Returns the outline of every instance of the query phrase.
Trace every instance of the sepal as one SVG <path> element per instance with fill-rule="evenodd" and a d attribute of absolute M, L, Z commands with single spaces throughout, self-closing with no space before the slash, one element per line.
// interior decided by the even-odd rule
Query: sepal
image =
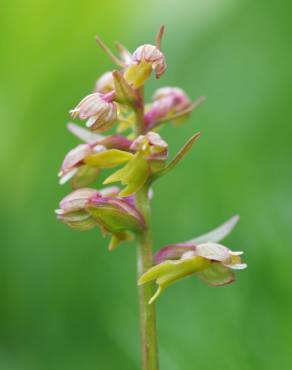
<path fill-rule="evenodd" d="M 174 157 L 163 169 L 156 173 L 155 173 L 151 176 L 151 180 L 152 182 L 156 180 L 158 178 L 165 175 L 173 169 L 183 158 L 192 147 L 193 145 L 201 135 L 200 131 L 190 138 Z"/>
<path fill-rule="evenodd" d="M 88 203 L 86 209 L 89 213 L 96 221 L 98 223 L 100 223 L 105 230 L 115 235 L 120 235 L 118 234 L 122 232 L 129 231 L 136 233 L 141 233 L 145 228 L 145 223 L 143 218 L 139 211 L 125 200 L 113 197 L 103 197 L 98 194 L 91 198 Z"/>
<path fill-rule="evenodd" d="M 133 89 L 127 82 L 123 76 L 120 72 L 116 70 L 112 73 L 114 81 L 114 84 L 116 96 L 115 100 L 119 103 L 124 104 L 134 105 L 137 99 L 137 95 L 135 91 Z"/>
<path fill-rule="evenodd" d="M 237 224 L 240 218 L 239 215 L 235 215 L 221 225 L 207 233 L 203 234 L 185 242 L 185 243 L 194 244 L 199 244 L 207 242 L 215 242 L 213 243 L 219 242 L 225 238 L 230 234 Z"/>

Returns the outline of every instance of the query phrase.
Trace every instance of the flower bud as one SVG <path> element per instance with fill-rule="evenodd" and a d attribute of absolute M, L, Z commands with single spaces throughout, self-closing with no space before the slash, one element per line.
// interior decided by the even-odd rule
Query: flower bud
<path fill-rule="evenodd" d="M 98 225 L 103 232 L 112 234 L 114 238 L 111 243 L 111 248 L 115 247 L 120 242 L 129 239 L 129 232 L 136 233 L 142 232 L 146 228 L 144 219 L 131 200 L 126 198 L 120 198 L 116 196 L 118 189 L 111 187 L 99 191 L 87 188 L 79 189 L 66 196 L 60 203 L 60 208 L 56 210 L 57 218 L 72 228 L 82 230 L 86 230 Z"/>
<path fill-rule="evenodd" d="M 99 193 L 94 195 L 90 200 L 87 206 L 87 210 L 98 223 L 108 232 L 113 234 L 117 234 L 124 231 L 131 231 L 137 233 L 142 232 L 145 228 L 145 222 L 143 217 L 137 209 L 125 199 L 109 196 L 103 196 Z"/>
<path fill-rule="evenodd" d="M 149 109 L 145 114 L 145 122 L 148 128 L 154 127 L 157 121 L 170 119 L 174 115 L 176 116 L 181 113 L 185 115 L 184 112 L 190 107 L 192 103 L 189 98 L 186 94 L 181 88 L 175 87 L 164 87 L 157 90 L 153 96 L 153 102 Z M 173 121 L 178 122 L 178 118 Z"/>
<path fill-rule="evenodd" d="M 105 94 L 113 91 L 114 89 L 114 82 L 112 72 L 109 72 L 111 71 L 105 73 L 96 80 L 94 92 L 99 93 Z"/>
<path fill-rule="evenodd" d="M 85 97 L 74 109 L 70 111 L 73 119 L 78 116 L 82 120 L 87 120 L 86 125 L 89 128 L 93 131 L 97 131 L 101 132 L 111 128 L 117 119 L 117 104 L 113 101 L 114 93 L 103 94 L 99 93 L 94 93 Z"/>
<path fill-rule="evenodd" d="M 137 48 L 135 52 L 133 53 L 131 63 L 125 72 L 124 76 L 127 82 L 133 86 L 133 88 L 138 88 L 143 85 L 148 78 L 154 69 L 156 73 L 156 78 L 160 78 L 166 69 L 166 65 L 164 55 L 155 45 L 146 44 Z"/>
<path fill-rule="evenodd" d="M 65 197 L 60 203 L 60 208 L 56 210 L 57 218 L 66 224 L 71 228 L 81 230 L 81 231 L 86 230 L 93 228 L 96 224 L 96 222 L 86 210 L 86 206 L 90 198 L 98 193 L 97 190 L 86 188 L 76 190 Z"/>

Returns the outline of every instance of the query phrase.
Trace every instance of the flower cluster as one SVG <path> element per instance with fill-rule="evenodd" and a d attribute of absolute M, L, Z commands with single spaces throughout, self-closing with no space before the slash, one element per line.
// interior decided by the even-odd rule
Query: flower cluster
<path fill-rule="evenodd" d="M 97 38 L 98 44 L 118 66 L 115 70 L 104 73 L 95 83 L 94 89 L 86 96 L 70 111 L 71 117 L 85 122 L 86 128 L 70 122 L 67 128 L 82 142 L 66 154 L 59 173 L 61 185 L 69 181 L 73 191 L 62 200 L 56 212 L 57 218 L 73 229 L 87 230 L 98 226 L 104 234 L 111 234 L 109 249 L 114 249 L 118 244 L 131 238 L 141 236 L 148 227 L 148 222 L 137 200 L 137 196 L 142 189 L 147 189 L 147 195 L 151 184 L 176 166 L 192 146 L 200 134 L 195 134 L 182 148 L 172 160 L 168 162 L 168 144 L 158 133 L 161 127 L 169 122 L 178 125 L 204 100 L 203 96 L 193 102 L 180 87 L 162 87 L 155 92 L 150 103 L 144 104 L 144 85 L 153 73 L 159 79 L 167 68 L 164 55 L 161 49 L 162 27 L 154 45 L 149 44 L 141 45 L 132 54 L 122 44 L 117 43 L 119 57 L 115 56 L 101 40 Z M 221 227 L 203 237 L 186 242 L 167 246 L 161 249 L 155 256 L 154 265 L 140 277 L 139 284 L 144 284 L 154 280 L 160 286 L 151 303 L 167 285 L 183 277 L 193 274 L 211 285 L 223 285 L 234 281 L 234 269 L 244 268 L 245 264 L 241 263 L 240 256 L 241 252 L 233 252 L 217 242 L 227 235 L 236 222 L 234 218 Z M 114 186 L 96 189 L 87 187 L 96 183 L 105 169 L 115 169 L 112 173 L 103 180 L 103 185 L 119 183 L 120 187 Z"/>

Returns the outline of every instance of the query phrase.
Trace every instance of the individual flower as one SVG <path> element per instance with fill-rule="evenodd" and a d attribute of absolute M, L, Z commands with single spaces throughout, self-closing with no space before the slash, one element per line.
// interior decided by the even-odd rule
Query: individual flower
<path fill-rule="evenodd" d="M 164 54 L 160 51 L 158 47 L 150 44 L 146 44 L 137 48 L 133 54 L 132 59 L 130 64 L 126 70 L 124 76 L 127 82 L 133 86 L 133 88 L 138 88 L 143 85 L 154 69 L 156 74 L 156 78 L 160 78 L 165 71 L 167 66 L 166 66 Z"/>
<path fill-rule="evenodd" d="M 236 279 L 233 270 L 242 269 L 247 267 L 246 263 L 242 263 L 240 255 L 244 252 L 234 252 L 223 245 L 216 242 L 227 236 L 235 225 L 238 220 L 237 215 L 218 228 L 211 232 L 184 243 L 180 243 L 169 245 L 159 250 L 154 259 L 156 265 L 151 268 L 142 275 L 139 280 L 139 285 L 155 280 L 159 287 L 155 294 L 148 303 L 152 303 L 161 293 L 165 288 L 174 282 L 190 275 L 195 275 L 208 284 L 214 286 L 220 286 L 232 283 Z"/>
<path fill-rule="evenodd" d="M 58 175 L 60 179 L 59 181 L 61 185 L 65 184 L 67 181 L 71 180 L 73 188 L 77 188 L 81 187 L 86 186 L 93 182 L 97 179 L 99 173 L 99 169 L 87 166 L 84 161 L 86 157 L 94 153 L 100 152 L 106 150 L 105 146 L 100 145 L 80 144 L 73 149 L 69 151 L 65 157 Z"/>
<path fill-rule="evenodd" d="M 189 108 L 191 107 L 192 103 L 186 93 L 181 88 L 175 87 L 164 87 L 159 89 L 154 93 L 153 98 L 153 103 L 149 106 L 147 111 L 144 117 L 146 126 L 150 129 L 154 127 L 158 123 L 162 120 L 165 121 L 170 120 L 173 115 L 177 118 L 172 121 L 178 122 L 179 118 L 179 114 L 186 115 Z"/>
<path fill-rule="evenodd" d="M 59 204 L 59 208 L 55 211 L 58 219 L 65 223 L 71 228 L 83 231 L 84 230 L 88 230 L 96 226 L 96 222 L 94 218 L 86 211 L 86 207 L 88 203 L 88 201 L 98 193 L 96 190 L 88 188 L 83 188 L 74 191 L 61 200 Z"/>
<path fill-rule="evenodd" d="M 111 128 L 114 124 L 117 119 L 118 109 L 117 104 L 113 100 L 115 96 L 114 92 L 107 93 L 109 94 L 94 93 L 87 96 L 83 99 L 81 101 L 74 109 L 70 111 L 73 119 L 78 116 L 82 120 L 87 120 L 85 125 L 93 131 L 101 132 Z"/>
<path fill-rule="evenodd" d="M 112 233 L 112 240 L 110 244 L 110 249 L 113 249 L 120 242 L 129 239 L 129 231 L 136 234 L 142 232 L 145 228 L 145 222 L 143 217 L 136 208 L 131 198 L 121 198 L 117 196 L 117 189 L 112 187 L 99 191 L 88 188 L 79 189 L 66 196 L 60 203 L 60 208 L 56 210 L 57 218 L 72 228 L 80 230 L 88 230 L 98 225 L 104 233 Z"/>
<path fill-rule="evenodd" d="M 155 172 L 159 170 L 163 167 L 168 156 L 168 144 L 162 139 L 158 133 L 150 131 L 145 135 L 139 135 L 133 142 L 129 148 L 135 151 L 140 151 L 148 161 L 150 165 L 151 172 Z"/>
<path fill-rule="evenodd" d="M 128 196 L 138 191 L 145 183 L 151 174 L 160 170 L 165 164 L 168 153 L 168 145 L 156 132 L 149 132 L 145 135 L 141 135 L 134 141 L 130 147 L 135 153 L 135 154 L 124 167 L 108 177 L 103 184 L 107 184 L 120 181 L 125 187 L 120 194 L 120 196 Z"/>
<path fill-rule="evenodd" d="M 95 87 L 94 92 L 105 94 L 113 91 L 114 89 L 114 83 L 113 76 L 111 71 L 105 73 L 100 77 L 98 78 L 95 84 Z"/>
<path fill-rule="evenodd" d="M 127 161 L 131 159 L 133 155 L 125 150 L 128 150 L 131 142 L 118 135 L 113 135 L 104 138 L 95 143 L 91 143 L 81 144 L 70 150 L 65 157 L 58 175 L 60 178 L 60 184 L 64 184 L 70 180 L 74 189 L 87 186 L 97 180 L 101 168 L 111 168 Z M 115 148 L 117 148 L 123 149 L 121 150 Z"/>

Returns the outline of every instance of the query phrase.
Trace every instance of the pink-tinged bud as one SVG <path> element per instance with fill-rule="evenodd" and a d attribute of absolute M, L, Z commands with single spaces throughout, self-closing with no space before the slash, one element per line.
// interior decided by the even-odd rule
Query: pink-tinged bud
<path fill-rule="evenodd" d="M 96 222 L 86 210 L 87 202 L 98 193 L 95 189 L 83 188 L 83 189 L 79 189 L 73 192 L 64 198 L 60 203 L 60 208 L 56 210 L 57 218 L 66 224 L 71 228 L 81 230 L 81 231 L 90 229 L 96 226 Z"/>
<path fill-rule="evenodd" d="M 70 111 L 73 119 L 78 116 L 82 120 L 87 120 L 86 125 L 89 128 L 93 131 L 97 131 L 101 132 L 111 128 L 114 124 L 117 119 L 117 104 L 113 100 L 115 96 L 114 92 L 112 92 L 107 94 L 95 93 L 89 95 L 84 98 L 74 109 Z"/>
<path fill-rule="evenodd" d="M 90 213 L 101 225 L 104 230 L 113 234 L 116 234 L 125 231 L 130 231 L 138 233 L 142 232 L 145 228 L 145 222 L 143 217 L 133 204 L 125 198 L 121 198 L 112 196 L 104 196 L 100 194 L 100 193 L 91 198 L 87 208 Z"/>
<path fill-rule="evenodd" d="M 138 88 L 143 85 L 153 70 L 156 72 L 156 78 L 160 78 L 165 71 L 167 66 L 166 65 L 164 55 L 158 48 L 159 47 L 150 44 L 146 44 L 137 48 L 135 52 L 133 53 L 131 62 L 129 66 L 126 70 L 124 76 L 127 82 L 133 86 L 134 88 Z"/>
<path fill-rule="evenodd" d="M 119 198 L 117 194 L 119 190 L 115 187 L 109 187 L 99 191 L 88 188 L 79 189 L 66 196 L 60 203 L 60 208 L 56 210 L 57 218 L 74 229 L 85 230 L 89 229 L 95 226 L 99 226 L 104 233 L 110 233 L 115 237 L 111 244 L 111 248 L 115 246 L 120 242 L 129 239 L 128 232 L 136 233 L 140 233 L 146 228 L 144 219 L 140 212 L 138 211 L 130 198 Z"/>
<path fill-rule="evenodd" d="M 153 102 L 150 106 L 148 111 L 145 114 L 145 122 L 148 128 L 155 126 L 155 124 L 161 120 L 165 121 L 172 116 L 177 115 L 180 113 L 184 113 L 187 109 L 191 107 L 192 103 L 189 98 L 186 94 L 181 88 L 175 87 L 164 87 L 157 90 L 153 96 Z"/>
<path fill-rule="evenodd" d="M 165 72 L 166 68 L 165 59 L 163 53 L 155 46 L 150 44 L 146 44 L 137 48 L 135 52 L 133 53 L 132 62 L 136 64 L 139 64 L 145 62 L 151 65 L 152 69 L 156 71 L 156 77 L 158 78 Z"/>
<path fill-rule="evenodd" d="M 113 91 L 114 89 L 114 82 L 112 72 L 105 72 L 101 77 L 97 79 L 95 86 L 94 92 L 102 93 L 105 94 Z"/>

